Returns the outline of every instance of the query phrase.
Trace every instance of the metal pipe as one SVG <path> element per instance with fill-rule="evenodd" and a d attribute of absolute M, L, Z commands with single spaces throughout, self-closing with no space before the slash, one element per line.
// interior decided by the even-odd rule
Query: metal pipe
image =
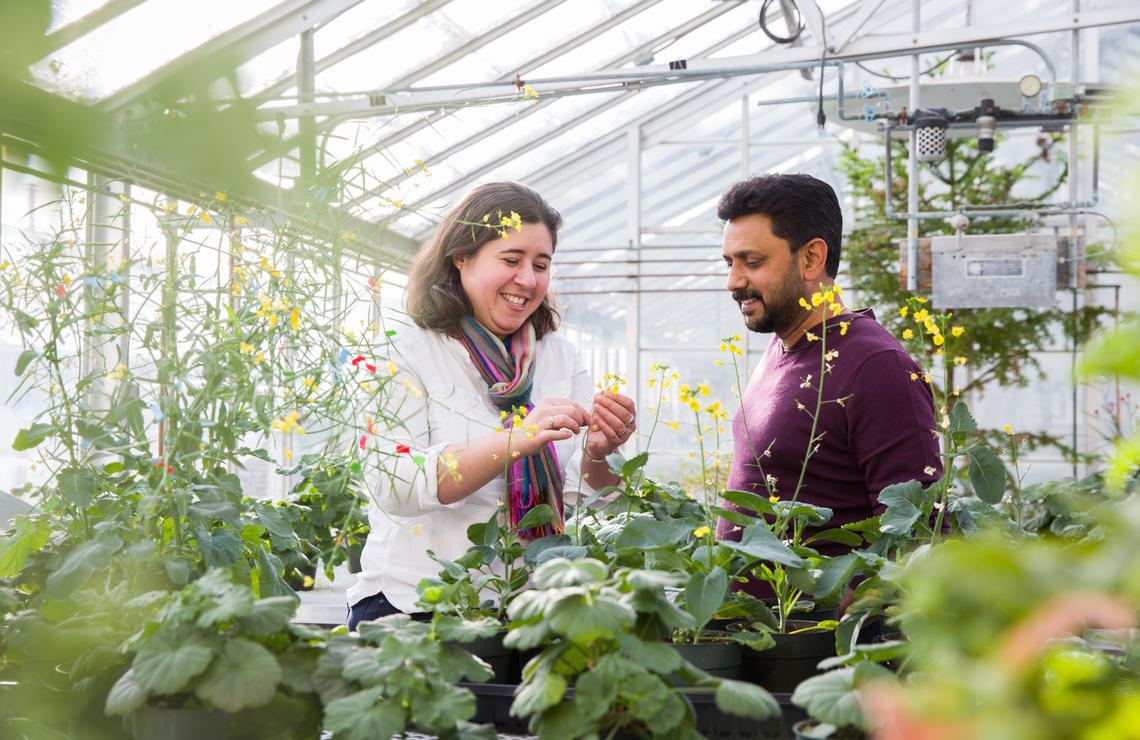
<path fill-rule="evenodd" d="M 918 218 L 907 218 L 907 291 L 914 292 L 918 287 L 917 273 L 918 259 Z M 912 129 L 910 133 L 910 145 L 908 167 L 908 212 L 912 214 L 919 212 L 918 193 L 918 160 L 917 131 Z M 909 99 L 910 111 L 912 115 L 920 108 L 920 89 L 919 85 L 920 67 L 920 55 L 916 53 L 911 56 L 911 69 Z M 912 31 L 916 36 L 920 32 L 921 20 L 920 14 L 921 0 L 912 0 Z"/>
<path fill-rule="evenodd" d="M 1077 362 L 1078 348 L 1076 331 L 1074 331 L 1072 341 L 1071 368 L 1071 393 L 1072 415 L 1071 423 L 1073 456 L 1072 461 L 1072 474 L 1075 479 L 1079 476 L 1078 403 L 1078 383 Z M 1072 317 L 1075 324 L 1078 309 L 1077 280 L 1078 269 L 1077 258 L 1079 253 L 1078 246 L 1079 224 L 1076 214 L 1069 214 L 1069 286 L 1071 290 Z M 1078 165 L 1079 161 L 1079 145 L 1078 128 L 1075 123 L 1070 126 L 1068 188 L 1070 202 L 1077 202 L 1079 193 Z M 1071 33 L 1070 66 L 1071 83 L 1078 84 L 1080 76 L 1080 27 L 1073 29 Z M 1080 0 L 1072 0 L 1072 10 L 1075 15 L 1080 12 Z"/>

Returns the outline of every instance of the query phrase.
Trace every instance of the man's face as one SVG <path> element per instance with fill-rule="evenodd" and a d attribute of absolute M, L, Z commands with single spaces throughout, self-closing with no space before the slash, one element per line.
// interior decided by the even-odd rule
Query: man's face
<path fill-rule="evenodd" d="M 723 255 L 728 271 L 727 287 L 739 305 L 749 330 L 765 333 L 773 332 L 784 338 L 803 322 L 806 312 L 799 304 L 800 298 L 807 297 L 807 286 L 800 274 L 798 261 L 791 251 L 787 241 L 772 234 L 770 217 L 760 214 L 752 214 L 729 221 L 726 225 L 723 238 Z"/>

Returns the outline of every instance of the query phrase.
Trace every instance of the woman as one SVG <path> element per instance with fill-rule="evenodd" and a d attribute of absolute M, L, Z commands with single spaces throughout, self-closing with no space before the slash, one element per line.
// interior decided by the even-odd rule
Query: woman
<path fill-rule="evenodd" d="M 519 534 L 531 538 L 562 531 L 562 498 L 577 497 L 580 482 L 593 489 L 619 483 L 604 460 L 634 433 L 636 409 L 631 398 L 605 391 L 592 396 L 592 384 L 574 348 L 555 334 L 559 318 L 547 289 L 561 216 L 530 188 L 514 182 L 495 182 L 476 187 L 448 215 L 430 243 L 415 258 L 406 292 L 406 308 L 417 326 L 399 330 L 394 345 L 398 376 L 408 391 L 390 415 L 400 418 L 402 426 L 383 436 L 397 453 L 368 479 L 375 503 L 370 508 L 371 531 L 362 556 L 362 572 L 349 592 L 349 626 L 395 612 L 416 613 L 417 583 L 441 570 L 427 551 L 454 561 L 469 548 L 466 532 L 469 525 L 487 521 L 503 502 L 512 525 L 540 503 L 549 503 L 559 515 L 552 524 Z M 509 487 L 503 472 L 510 461 Z M 583 454 L 581 434 L 588 434 Z"/>

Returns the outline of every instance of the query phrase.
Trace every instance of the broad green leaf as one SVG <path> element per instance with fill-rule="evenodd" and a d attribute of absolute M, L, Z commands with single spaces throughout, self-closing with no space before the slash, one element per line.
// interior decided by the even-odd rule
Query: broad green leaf
<path fill-rule="evenodd" d="M 627 461 L 620 463 L 620 474 L 623 479 L 629 481 L 645 466 L 649 458 L 648 452 L 642 452 Z M 606 461 L 610 462 L 611 468 L 614 467 L 614 461 L 610 461 L 608 456 Z"/>
<path fill-rule="evenodd" d="M 475 724 L 465 721 L 460 721 L 455 728 L 455 740 L 498 740 L 499 735 L 494 725 L 485 725 Z"/>
<path fill-rule="evenodd" d="M 851 553 L 847 554 L 830 560 L 816 581 L 813 596 L 818 599 L 825 601 L 833 601 L 838 599 L 841 590 L 845 588 L 863 562 Z"/>
<path fill-rule="evenodd" d="M 242 541 L 238 533 L 227 527 L 222 526 L 209 530 L 196 528 L 196 539 L 208 568 L 228 568 L 234 564 L 241 555 Z"/>
<path fill-rule="evenodd" d="M 763 720 L 773 716 L 778 716 L 780 712 L 779 705 L 769 692 L 758 685 L 742 681 L 723 679 L 715 692 L 716 707 L 723 712 L 756 720 Z"/>
<path fill-rule="evenodd" d="M 411 715 L 417 727 L 438 732 L 455 726 L 459 721 L 468 720 L 474 715 L 476 709 L 475 698 L 470 690 L 440 682 L 432 684 L 433 691 L 427 697 L 421 694 L 413 695 L 410 708 Z"/>
<path fill-rule="evenodd" d="M 527 678 L 517 689 L 514 700 L 510 708 L 510 715 L 516 717 L 525 717 L 542 711 L 562 701 L 566 691 L 567 683 L 564 677 L 550 671 L 537 671 Z"/>
<path fill-rule="evenodd" d="M 20 429 L 12 445 L 12 449 L 16 451 L 22 451 L 36 447 L 53 431 L 54 427 L 50 424 L 36 423 L 25 429 Z"/>
<path fill-rule="evenodd" d="M 792 697 L 792 702 L 807 711 L 810 716 L 820 721 L 842 727 L 852 727 L 863 729 L 863 716 L 861 712 L 854 682 L 856 669 L 852 665 L 808 678 L 797 686 Z"/>
<path fill-rule="evenodd" d="M 122 443 L 115 439 L 113 433 L 109 431 L 99 424 L 80 420 L 76 422 L 76 428 L 81 438 L 87 440 L 95 449 L 107 449 L 115 447 Z"/>
<path fill-rule="evenodd" d="M 514 528 L 517 531 L 522 531 L 543 525 L 555 519 L 555 513 L 552 507 L 548 504 L 543 503 L 529 510 Z"/>
<path fill-rule="evenodd" d="M 46 583 L 46 592 L 51 598 L 62 599 L 68 596 L 76 589 L 81 587 L 96 572 L 106 571 L 110 564 L 112 556 L 122 547 L 122 540 L 113 535 L 103 535 L 96 539 L 83 543 L 69 554 L 63 561 L 48 577 Z"/>
<path fill-rule="evenodd" d="M 441 678 L 445 681 L 451 683 L 462 680 L 481 682 L 490 680 L 495 673 L 487 662 L 456 645 L 443 645 L 440 650 L 437 665 Z"/>
<path fill-rule="evenodd" d="M 616 544 L 616 548 L 631 548 L 643 550 L 661 547 L 673 547 L 681 543 L 687 535 L 687 527 L 684 522 L 672 521 L 661 521 L 651 518 L 639 518 L 630 522 L 618 538 Z"/>
<path fill-rule="evenodd" d="M 204 643 L 192 640 L 182 644 L 171 644 L 156 640 L 150 640 L 141 647 L 135 657 L 132 667 L 135 674 L 135 680 L 142 690 L 152 695 L 174 694 L 187 688 L 192 680 L 209 666 L 214 656 L 214 650 Z"/>
<path fill-rule="evenodd" d="M 910 531 L 921 515 L 926 495 L 920 482 L 915 479 L 906 482 L 894 484 L 883 489 L 878 496 L 879 503 L 888 507 L 880 519 L 880 532 L 903 535 Z"/>
<path fill-rule="evenodd" d="M 723 499 L 742 508 L 752 512 L 756 515 L 773 514 L 774 510 L 772 503 L 767 496 L 749 492 L 733 490 L 729 490 L 722 493 Z"/>
<path fill-rule="evenodd" d="M 58 474 L 58 491 L 65 501 L 79 508 L 85 508 L 91 504 L 94 498 L 97 482 L 95 477 L 91 471 L 80 468 L 65 468 Z"/>
<path fill-rule="evenodd" d="M 572 561 L 584 558 L 589 554 L 589 549 L 585 546 L 566 545 L 546 548 L 535 555 L 533 559 L 526 561 L 534 566 L 540 565 L 550 560 L 557 558 L 564 558 Z"/>
<path fill-rule="evenodd" d="M 377 740 L 383 738 L 390 738 L 404 730 L 406 725 L 406 712 L 395 699 L 381 700 L 384 692 L 383 687 L 372 687 L 332 701 L 325 706 L 324 719 L 324 729 L 332 732 L 338 740 Z"/>
<path fill-rule="evenodd" d="M 118 681 L 114 684 L 105 701 L 104 712 L 108 715 L 125 715 L 140 708 L 145 704 L 147 694 L 137 683 L 133 669 L 130 669 L 120 677 Z"/>
<path fill-rule="evenodd" d="M 554 558 L 537 568 L 534 575 L 535 586 L 540 589 L 549 589 L 597 582 L 604 579 L 607 574 L 606 565 L 597 560 L 589 558 L 573 561 L 563 558 Z"/>
<path fill-rule="evenodd" d="M 14 309 L 14 314 L 18 326 L 21 331 L 27 333 L 39 325 L 39 320 L 32 316 L 18 309 Z"/>
<path fill-rule="evenodd" d="M 208 521 L 213 520 L 221 521 L 232 527 L 237 528 L 242 526 L 241 517 L 236 507 L 233 503 L 226 501 L 207 502 L 199 501 L 191 504 L 189 510 L 190 516 L 202 518 Z M 291 528 L 287 528 L 283 536 L 292 536 Z M 264 525 L 264 520 L 259 517 L 260 523 Z"/>
<path fill-rule="evenodd" d="M 970 413 L 965 401 L 959 400 L 950 411 L 949 416 L 950 423 L 947 432 L 958 445 L 962 444 L 971 432 L 976 431 L 977 423 Z"/>
<path fill-rule="evenodd" d="M 1121 323 L 1114 331 L 1098 336 L 1096 340 L 1089 343 L 1083 350 L 1079 373 L 1085 377 L 1098 374 L 1117 374 L 1131 378 L 1140 378 L 1140 367 L 1136 361 L 1136 348 L 1140 346 L 1140 321 L 1132 320 Z"/>
<path fill-rule="evenodd" d="M 584 596 L 561 600 L 548 616 L 551 628 L 574 642 L 582 644 L 590 643 L 605 637 L 614 637 L 629 627 L 636 621 L 637 615 L 633 609 L 621 603 L 606 599 L 597 599 L 591 603 Z"/>
<path fill-rule="evenodd" d="M 979 445 L 969 448 L 966 452 L 969 458 L 968 475 L 978 498 L 990 504 L 998 504 L 1002 499 L 1004 494 L 1006 482 L 1006 471 L 998 456 L 988 447 Z"/>
<path fill-rule="evenodd" d="M 254 607 L 254 598 L 251 589 L 227 583 L 212 593 L 213 597 L 202 610 L 196 621 L 197 627 L 207 629 L 231 620 L 246 616 L 252 612 Z"/>
<path fill-rule="evenodd" d="M 684 591 L 685 608 L 695 619 L 698 627 L 703 627 L 712 617 L 723 602 L 727 593 L 728 583 L 727 573 L 717 565 L 708 573 L 696 572 L 691 575 Z"/>
<path fill-rule="evenodd" d="M 239 622 L 248 634 L 256 636 L 270 636 L 284 629 L 296 611 L 298 603 L 292 596 L 272 596 L 254 601 L 250 612 L 239 617 Z"/>
<path fill-rule="evenodd" d="M 575 698 L 557 704 L 534 716 L 530 723 L 530 732 L 544 738 L 597 738 L 597 722 L 592 720 L 587 715 L 596 709 Z"/>
<path fill-rule="evenodd" d="M 270 702 L 281 679 L 281 668 L 272 653 L 262 645 L 243 638 L 227 640 L 220 656 L 215 659 L 195 690 L 196 696 L 217 708 L 232 713 L 248 707 L 255 707 Z"/>
<path fill-rule="evenodd" d="M 556 534 L 543 537 L 532 541 L 526 545 L 524 552 L 524 561 L 531 565 L 536 565 L 536 558 L 545 551 L 551 548 L 567 546 L 572 544 L 572 540 L 568 535 L 562 534 Z"/>
<path fill-rule="evenodd" d="M 800 568 L 807 566 L 807 562 L 798 556 L 785 545 L 762 523 L 758 523 L 743 529 L 741 542 L 721 541 L 721 545 L 756 559 L 782 564 L 789 567 Z"/>
<path fill-rule="evenodd" d="M 483 617 L 475 619 L 464 619 L 447 615 L 437 614 L 434 620 L 434 630 L 437 637 L 442 640 L 462 643 L 466 643 L 479 638 L 492 636 L 503 629 L 503 624 L 498 620 L 492 617 Z"/>
<path fill-rule="evenodd" d="M 5 578 L 20 572 L 24 567 L 29 556 L 43 547 L 51 536 L 51 523 L 44 519 L 33 519 L 26 516 L 19 516 L 14 520 L 15 530 L 8 536 L 0 539 L 0 578 Z"/>
<path fill-rule="evenodd" d="M 669 675 L 679 669 L 681 662 L 681 657 L 677 650 L 665 643 L 653 641 L 645 641 L 629 633 L 618 636 L 622 650 L 631 660 L 649 670 L 660 675 Z"/>
<path fill-rule="evenodd" d="M 863 539 L 853 531 L 840 528 L 831 528 L 819 532 L 808 538 L 804 542 L 805 545 L 820 540 L 828 541 L 846 545 L 850 547 L 856 547 L 863 543 Z"/>

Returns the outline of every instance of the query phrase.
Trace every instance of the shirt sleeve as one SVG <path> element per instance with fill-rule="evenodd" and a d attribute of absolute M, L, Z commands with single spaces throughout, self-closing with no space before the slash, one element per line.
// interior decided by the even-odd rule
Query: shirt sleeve
<path fill-rule="evenodd" d="M 431 432 L 429 422 L 429 401 L 422 381 L 413 368 L 415 358 L 396 351 L 391 358 L 396 370 L 379 393 L 373 407 L 377 412 L 360 442 L 366 459 L 366 485 L 376 506 L 384 513 L 407 517 L 416 516 L 447 506 L 438 500 L 437 466 L 446 443 L 431 444 Z M 461 501 L 450 506 L 462 505 Z"/>
<path fill-rule="evenodd" d="M 878 502 L 878 494 L 887 486 L 916 479 L 927 485 L 940 477 L 942 469 L 932 396 L 919 368 L 905 352 L 883 351 L 871 356 L 862 364 L 852 383 L 850 397 L 845 403 L 849 443 L 852 454 L 862 470 L 873 514 L 881 514 L 886 508 Z"/>

